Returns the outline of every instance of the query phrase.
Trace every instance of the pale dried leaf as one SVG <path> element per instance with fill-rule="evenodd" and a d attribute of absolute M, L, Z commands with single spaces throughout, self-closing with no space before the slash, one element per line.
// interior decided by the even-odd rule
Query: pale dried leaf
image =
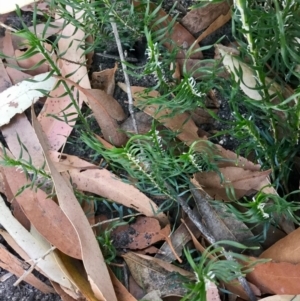
<path fill-rule="evenodd" d="M 45 158 L 51 174 L 55 188 L 58 201 L 63 211 L 73 225 L 78 235 L 80 242 L 83 263 L 87 274 L 87 277 L 89 281 L 96 298 L 102 300 L 117 301 L 109 275 L 105 262 L 97 241 L 91 228 L 75 196 L 70 183 L 67 183 L 65 180 L 56 169 L 48 155 L 47 151 L 48 151 L 40 125 L 36 119 L 34 111 L 32 109 L 32 119 L 33 125 L 44 152 Z"/>
<path fill-rule="evenodd" d="M 260 301 L 300 301 L 300 295 L 273 295 L 275 296 L 271 296 L 264 298 L 260 299 Z"/>
<path fill-rule="evenodd" d="M 72 225 L 59 207 L 54 201 L 47 197 L 46 193 L 40 189 L 34 190 L 27 188 L 19 195 L 15 197 L 16 200 L 19 204 L 27 217 L 39 232 L 50 242 L 63 252 L 64 252 L 70 256 L 81 259 L 81 251 L 77 234 Z M 16 195 L 19 189 L 25 185 L 30 184 L 24 173 L 12 167 L 2 167 L 2 169 L 8 184 L 13 194 Z"/>
<path fill-rule="evenodd" d="M 22 225 L 12 216 L 10 211 L 7 207 L 2 197 L 0 195 L 0 223 L 12 237 L 16 242 L 27 254 L 31 259 L 41 258 L 49 249 L 47 248 L 31 235 L 28 231 L 24 229 Z M 74 290 L 72 285 L 64 273 L 60 269 L 52 252 L 42 260 L 37 263 L 37 267 L 48 277 L 53 280 L 59 283 L 63 286 L 69 288 L 67 289 Z"/>
<path fill-rule="evenodd" d="M 49 149 L 58 150 L 65 143 L 73 128 L 75 121 L 65 122 L 49 116 L 51 114 L 63 119 L 64 117 L 61 113 L 63 109 L 65 115 L 72 114 L 72 119 L 76 120 L 77 112 L 74 106 L 72 105 L 65 111 L 66 107 L 72 103 L 69 95 L 61 96 L 65 93 L 65 89 L 61 83 L 55 90 L 51 91 L 50 96 L 46 101 L 42 111 L 41 112 L 38 117 L 42 128 L 47 138 Z M 72 24 L 68 24 L 60 34 L 66 38 L 59 40 L 58 44 L 59 52 L 64 54 L 57 63 L 60 68 L 62 76 L 66 76 L 69 74 L 73 74 L 68 78 L 76 82 L 80 82 L 80 86 L 89 89 L 90 85 L 87 69 L 84 65 L 85 61 L 84 50 L 81 42 L 84 38 L 85 34 L 81 29 L 75 28 Z M 80 91 L 77 104 L 80 109 L 84 100 L 86 102 L 86 97 Z M 78 22 L 83 21 L 81 15 L 82 17 L 83 11 L 75 15 Z M 58 16 L 57 17 L 57 21 L 63 23 L 65 21 Z M 76 100 L 77 91 L 76 88 L 73 94 Z M 73 10 L 68 6 L 65 8 L 71 12 Z"/>
<path fill-rule="evenodd" d="M 12 0 L 10 1 L 2 1 L 0 8 L 0 14 L 3 14 L 16 10 L 16 6 L 22 7 L 31 3 L 35 1 L 33 0 Z"/>
<path fill-rule="evenodd" d="M 213 282 L 209 281 L 206 285 L 205 287 L 206 289 L 206 300 L 209 301 L 221 301 L 217 286 Z"/>
<path fill-rule="evenodd" d="M 52 77 L 48 77 L 49 73 L 45 73 L 36 76 L 32 78 L 35 82 L 24 81 L 16 85 L 11 87 L 0 93 L 0 97 L 2 101 L 0 105 L 0 126 L 7 124 L 10 120 L 15 115 L 23 112 L 39 99 L 39 98 L 44 96 L 38 89 L 47 91 L 51 91 L 55 84 L 56 80 Z"/>

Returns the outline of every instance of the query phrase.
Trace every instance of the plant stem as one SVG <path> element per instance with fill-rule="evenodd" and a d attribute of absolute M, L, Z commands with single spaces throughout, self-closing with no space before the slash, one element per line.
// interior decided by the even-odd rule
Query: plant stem
<path fill-rule="evenodd" d="M 132 97 L 130 81 L 127 72 L 127 67 L 124 63 L 125 60 L 121 43 L 116 23 L 114 21 L 112 17 L 111 20 L 111 24 L 115 38 L 118 49 L 119 54 L 121 61 L 125 82 L 127 87 L 128 103 L 129 112 L 131 116 L 135 133 L 138 134 L 137 122 L 136 122 L 133 105 L 133 97 Z"/>

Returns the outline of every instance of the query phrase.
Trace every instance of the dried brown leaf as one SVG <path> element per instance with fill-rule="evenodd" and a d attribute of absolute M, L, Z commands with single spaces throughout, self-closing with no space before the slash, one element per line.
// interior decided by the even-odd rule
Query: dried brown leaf
<path fill-rule="evenodd" d="M 172 40 L 174 43 L 164 43 L 164 46 L 168 48 L 171 52 L 174 48 L 174 44 L 180 47 L 185 49 L 180 51 L 177 54 L 177 58 L 185 58 L 186 56 L 185 52 L 194 44 L 192 49 L 192 53 L 188 58 L 198 59 L 202 59 L 203 57 L 200 47 L 196 42 L 195 44 L 195 39 L 191 33 L 184 27 L 179 23 L 177 21 L 173 26 L 171 34 L 166 33 L 164 36 L 164 40 Z M 166 29 L 173 18 L 169 15 L 166 20 L 157 24 L 153 26 L 153 30 Z M 163 9 L 160 9 L 156 15 L 154 23 L 167 15 Z M 150 11 L 156 8 L 154 3 L 150 3 Z M 139 6 L 141 3 L 141 1 L 133 1 L 135 6 Z M 146 9 L 142 5 L 142 7 L 138 9 Z"/>
<path fill-rule="evenodd" d="M 283 238 L 278 241 L 260 255 L 260 258 L 270 258 L 278 262 L 285 262 L 293 264 L 300 264 L 300 254 L 299 250 L 300 246 L 300 228 L 298 228 Z"/>
<path fill-rule="evenodd" d="M 110 277 L 111 277 L 115 292 L 117 296 L 118 301 L 137 301 L 137 299 L 132 295 L 128 291 L 124 286 L 118 279 L 111 270 L 109 267 L 109 271 Z"/>
<path fill-rule="evenodd" d="M 185 225 L 181 224 L 180 225 L 174 232 L 173 231 L 170 237 L 173 247 L 178 256 L 181 256 L 184 247 L 192 238 L 190 234 Z M 171 249 L 169 244 L 166 242 L 160 247 L 160 252 L 155 255 L 155 258 L 157 258 L 165 261 L 170 263 L 176 259 L 174 255 L 174 253 Z M 194 234 L 194 236 L 199 237 L 201 233 L 191 220 L 187 217 L 186 216 L 185 221 L 186 224 L 189 228 Z M 197 209 L 194 209 L 194 213 L 197 214 Z"/>
<path fill-rule="evenodd" d="M 154 214 L 158 209 L 157 205 L 154 202 L 133 186 L 123 182 L 113 174 L 105 169 L 99 170 L 86 170 L 82 172 L 78 170 L 73 169 L 69 171 L 73 183 L 75 184 L 77 189 L 91 192 L 112 200 L 127 207 L 132 208 L 142 213 L 147 216 L 154 216 L 164 225 L 168 224 L 168 220 L 164 213 Z"/>
<path fill-rule="evenodd" d="M 61 297 L 62 301 L 76 301 L 77 298 L 75 299 L 68 294 L 62 289 L 60 285 L 53 281 L 51 281 L 51 283 L 57 294 Z"/>
<path fill-rule="evenodd" d="M 211 23 L 207 29 L 197 38 L 197 42 L 199 43 L 208 36 L 221 27 L 228 22 L 231 18 L 231 10 L 229 9 L 227 13 L 221 14 L 215 21 Z"/>
<path fill-rule="evenodd" d="M 293 294 L 295 295 L 300 294 L 300 288 L 299 284 L 300 278 L 300 265 L 296 263 L 296 265 L 284 262 L 279 263 L 271 262 L 256 265 L 253 271 L 247 274 L 247 278 L 250 282 L 254 284 L 260 289 L 263 294 Z"/>
<path fill-rule="evenodd" d="M 14 197 L 19 204 L 27 217 L 37 230 L 50 242 L 63 252 L 75 258 L 81 258 L 81 251 L 77 234 L 72 225 L 65 215 L 56 203 L 48 197 L 46 193 L 39 189 L 36 192 L 28 188 L 23 191 L 21 195 Z M 12 167 L 2 167 L 3 173 L 10 188 L 13 194 L 16 195 L 19 189 L 25 185 L 29 184 L 29 182 L 24 174 Z"/>
<path fill-rule="evenodd" d="M 158 110 L 158 105 L 151 105 L 143 108 L 144 112 L 158 120 L 167 127 L 173 131 L 179 131 L 177 137 L 188 145 L 190 145 L 196 141 L 199 141 L 200 137 L 198 135 L 198 129 L 194 122 L 190 118 L 189 114 L 179 114 L 171 118 L 167 118 L 161 117 L 171 113 L 167 110 Z M 233 152 L 225 149 L 219 145 L 215 145 L 216 150 L 215 151 L 216 154 L 228 160 L 220 161 L 218 164 L 219 167 L 226 167 L 230 166 L 237 167 L 241 167 L 248 170 L 259 171 L 261 166 L 252 162 L 240 156 L 238 156 Z M 135 100 L 134 105 L 138 107 L 142 104 L 145 99 L 141 94 L 147 88 L 135 86 L 132 86 L 131 89 L 133 96 Z M 207 149 L 207 144 L 204 142 L 200 142 L 195 145 L 195 150 L 202 152 L 203 148 Z M 127 92 L 127 88 L 125 84 L 118 82 L 118 86 L 124 91 Z M 160 94 L 156 91 L 152 91 L 147 95 L 151 97 L 155 97 Z M 205 136 L 201 136 L 201 140 L 205 140 L 207 138 Z"/>
<path fill-rule="evenodd" d="M 107 93 L 107 94 L 112 96 L 114 92 L 115 88 L 115 73 L 119 64 L 116 63 L 114 68 L 108 69 L 101 71 L 92 73 L 92 78 L 91 85 L 93 89 L 98 89 L 102 90 Z"/>
<path fill-rule="evenodd" d="M 117 301 L 105 262 L 97 241 L 91 228 L 75 196 L 70 184 L 66 182 L 64 178 L 59 173 L 55 168 L 47 152 L 48 150 L 44 138 L 42 130 L 35 116 L 34 110 L 32 108 L 32 123 L 40 142 L 44 152 L 45 158 L 51 174 L 55 188 L 58 201 L 61 208 L 72 224 L 78 234 L 82 255 L 83 263 L 92 289 L 97 299 L 102 300 Z"/>
<path fill-rule="evenodd" d="M 154 290 L 159 290 L 162 295 L 176 294 L 183 295 L 186 291 L 182 284 L 182 279 L 175 274 L 178 273 L 184 276 L 189 277 L 193 277 L 193 274 L 164 261 L 145 255 L 136 254 L 131 252 L 123 255 L 123 259 L 124 258 L 130 270 L 133 277 L 139 286 L 144 287 L 148 293 Z"/>
<path fill-rule="evenodd" d="M 115 246 L 118 248 L 124 248 L 133 250 L 140 249 L 138 250 L 144 249 L 159 241 L 164 240 L 170 233 L 170 225 L 166 225 L 162 230 L 157 219 L 149 217 L 138 217 L 135 223 L 128 225 L 119 227 L 114 230 L 112 234 Z M 126 242 L 124 239 L 120 239 L 126 236 Z"/>
<path fill-rule="evenodd" d="M 45 56 L 40 53 L 38 53 L 34 55 L 29 58 L 24 59 L 20 59 L 21 56 L 26 55 L 26 51 L 15 50 L 15 56 L 17 60 L 18 66 L 26 70 L 25 73 L 30 74 L 28 75 L 34 76 L 39 74 L 48 72 L 49 70 L 49 65 L 45 62 L 38 67 L 32 70 L 28 70 L 33 67 L 40 62 L 46 58 L 43 57 Z"/>
<path fill-rule="evenodd" d="M 50 97 L 48 97 L 42 110 L 38 117 L 42 128 L 47 138 L 47 142 L 49 149 L 56 150 L 60 149 L 66 141 L 72 130 L 75 123 L 75 121 L 70 121 L 67 123 L 52 117 L 49 115 L 54 115 L 58 117 L 64 118 L 62 111 L 67 116 L 72 114 L 72 120 L 76 120 L 77 112 L 73 105 L 69 106 L 72 103 L 69 95 L 62 96 L 66 91 L 61 83 L 56 89 L 50 92 Z M 87 69 L 84 65 L 85 63 L 84 49 L 79 45 L 86 35 L 81 29 L 75 28 L 72 24 L 68 24 L 60 34 L 67 38 L 61 39 L 60 38 L 58 43 L 59 53 L 63 54 L 62 58 L 56 62 L 60 68 L 62 76 L 70 75 L 69 79 L 76 82 L 80 81 L 80 86 L 89 89 L 90 85 Z M 86 97 L 80 91 L 77 104 L 79 108 L 82 106 L 83 101 L 86 101 Z M 80 23 L 81 19 L 82 12 L 79 12 L 75 17 Z M 72 9 L 67 6 L 66 9 L 72 13 Z M 56 21 L 63 23 L 63 18 Z M 74 91 L 74 96 L 76 99 L 77 91 Z"/>
<path fill-rule="evenodd" d="M 125 119 L 125 114 L 122 108 L 116 100 L 111 96 L 107 94 L 103 91 L 94 89 L 85 89 L 80 86 L 74 82 L 68 79 L 56 76 L 65 81 L 69 84 L 77 88 L 86 98 L 86 103 L 90 106 L 106 140 L 116 146 L 121 146 L 125 144 L 128 139 L 125 133 L 121 132 L 117 121 L 121 121 Z"/>
<path fill-rule="evenodd" d="M 270 170 L 264 171 L 256 171 L 246 170 L 242 168 L 238 167 L 225 167 L 218 170 L 223 174 L 224 180 L 222 183 L 218 173 L 214 172 L 204 172 L 195 174 L 195 178 L 197 181 L 210 196 L 214 199 L 227 201 L 231 201 L 227 194 L 226 189 L 234 188 L 235 195 L 237 199 L 238 199 L 250 193 L 254 190 L 256 191 L 262 181 L 270 174 Z"/>
<path fill-rule="evenodd" d="M 226 240 L 236 241 L 242 243 L 254 237 L 252 233 L 244 223 L 236 219 L 236 215 L 226 212 L 226 208 L 222 202 L 219 203 L 218 206 L 214 206 L 210 203 L 211 199 L 209 195 L 205 192 L 195 179 L 191 179 L 191 183 L 193 184 L 193 188 L 195 187 L 198 189 L 191 189 L 201 220 L 203 220 L 208 230 L 217 241 Z"/>
<path fill-rule="evenodd" d="M 202 30 L 206 28 L 212 23 L 221 15 L 226 15 L 230 8 L 230 7 L 226 1 L 225 2 L 217 3 L 212 3 L 207 5 L 203 7 L 192 10 L 186 14 L 186 15 L 182 20 L 182 24 L 193 34 L 195 34 Z"/>

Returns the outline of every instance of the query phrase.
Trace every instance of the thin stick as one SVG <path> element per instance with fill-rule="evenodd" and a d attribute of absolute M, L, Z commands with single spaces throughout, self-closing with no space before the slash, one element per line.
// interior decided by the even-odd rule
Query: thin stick
<path fill-rule="evenodd" d="M 12 32 L 17 32 L 17 30 L 7 25 L 2 22 L 0 22 L 0 26 L 7 29 L 8 30 L 10 30 Z"/>
<path fill-rule="evenodd" d="M 116 221 L 127 218 L 132 217 L 134 217 L 142 215 L 141 213 L 136 213 L 138 214 L 133 214 L 121 217 L 119 217 L 107 220 L 100 222 L 91 226 L 92 228 L 108 223 L 115 221 Z"/>
<path fill-rule="evenodd" d="M 57 248 L 54 246 L 52 246 L 43 256 L 37 259 L 31 259 L 25 262 L 33 261 L 33 263 L 28 270 L 25 271 L 22 276 L 18 279 L 17 280 L 13 285 L 14 286 L 16 286 L 25 279 L 28 275 L 32 273 L 32 272 L 35 268 L 38 263 L 42 260 L 54 250 Z"/>
<path fill-rule="evenodd" d="M 132 97 L 130 81 L 127 72 L 127 67 L 124 63 L 125 60 L 121 43 L 116 23 L 114 21 L 112 17 L 111 19 L 111 23 L 116 42 L 118 49 L 119 54 L 121 61 L 125 81 L 127 88 L 128 102 L 129 112 L 131 116 L 135 133 L 138 134 L 137 122 L 136 121 L 134 112 L 133 101 L 133 97 Z"/>

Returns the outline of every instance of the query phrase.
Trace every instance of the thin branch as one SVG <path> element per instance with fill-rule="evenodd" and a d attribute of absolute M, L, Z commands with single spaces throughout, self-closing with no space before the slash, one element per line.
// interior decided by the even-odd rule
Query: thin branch
<path fill-rule="evenodd" d="M 17 30 L 7 25 L 2 22 L 0 22 L 0 26 L 7 29 L 8 30 L 12 32 L 17 32 Z"/>
<path fill-rule="evenodd" d="M 26 262 L 33 261 L 33 263 L 28 270 L 25 271 L 22 276 L 18 279 L 17 280 L 13 285 L 14 286 L 16 286 L 20 284 L 28 275 L 32 273 L 32 272 L 35 268 L 37 264 L 47 256 L 54 250 L 57 248 L 54 246 L 52 246 L 44 255 L 37 259 L 31 259 L 26 261 Z"/>
<path fill-rule="evenodd" d="M 121 61 L 123 71 L 124 75 L 125 83 L 127 87 L 128 102 L 129 112 L 131 116 L 135 133 L 138 134 L 137 122 L 136 121 L 134 112 L 133 101 L 133 97 L 132 97 L 130 81 L 127 72 L 127 67 L 124 63 L 125 60 L 122 47 L 121 42 L 118 31 L 117 26 L 112 17 L 111 18 L 111 23 L 116 42 L 118 49 L 119 54 Z"/>
<path fill-rule="evenodd" d="M 121 217 L 123 218 L 119 217 L 103 221 L 93 225 L 91 225 L 92 228 L 108 223 L 115 221 L 116 221 L 127 218 L 134 217 L 142 215 L 141 213 L 136 213 L 138 214 L 133 214 L 125 216 Z"/>

